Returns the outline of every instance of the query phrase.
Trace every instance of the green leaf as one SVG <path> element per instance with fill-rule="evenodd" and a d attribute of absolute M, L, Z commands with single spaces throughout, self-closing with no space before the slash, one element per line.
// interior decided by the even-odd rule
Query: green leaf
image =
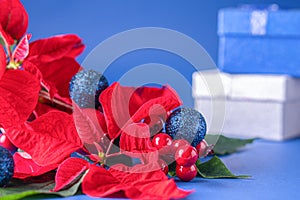
<path fill-rule="evenodd" d="M 15 180 L 11 181 L 11 184 L 5 188 L 0 188 L 0 199 L 3 200 L 13 200 L 22 199 L 26 197 L 30 197 L 36 195 L 44 195 L 48 196 L 53 195 L 65 197 L 68 196 L 72 196 L 76 194 L 81 183 L 82 183 L 83 177 L 70 188 L 57 192 L 52 192 L 50 191 L 54 188 L 55 184 L 54 180 L 42 183 L 30 183 L 19 180 Z"/>
<path fill-rule="evenodd" d="M 171 177 L 175 177 L 176 175 L 176 162 L 175 161 L 173 162 L 172 163 L 168 165 L 169 170 L 168 175 Z"/>
<path fill-rule="evenodd" d="M 203 163 L 197 162 L 196 163 L 198 174 L 200 176 L 204 178 L 214 179 L 219 178 L 249 178 L 249 176 L 243 175 L 234 175 L 217 156 L 214 156 L 213 158 L 208 161 Z"/>
<path fill-rule="evenodd" d="M 215 154 L 218 155 L 223 155 L 230 154 L 236 152 L 241 148 L 248 144 L 252 143 L 255 139 L 241 139 L 231 138 L 220 135 L 206 135 L 205 140 L 206 140 L 208 144 L 214 144 L 215 142 L 215 145 L 213 149 Z"/>
<path fill-rule="evenodd" d="M 169 171 L 168 174 L 169 176 L 174 177 L 176 176 L 176 172 L 174 171 Z"/>

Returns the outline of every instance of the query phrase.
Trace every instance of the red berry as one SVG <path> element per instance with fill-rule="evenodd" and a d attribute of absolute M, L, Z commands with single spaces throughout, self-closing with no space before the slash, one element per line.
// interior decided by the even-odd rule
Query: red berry
<path fill-rule="evenodd" d="M 172 143 L 173 148 L 176 150 L 180 147 L 183 146 L 187 146 L 191 144 L 186 140 L 182 139 L 176 139 L 178 140 L 174 140 Z"/>
<path fill-rule="evenodd" d="M 197 169 L 195 164 L 192 165 L 187 167 L 181 165 L 177 165 L 176 168 L 176 173 L 179 178 L 183 181 L 187 181 L 186 182 L 190 181 L 194 178 L 196 177 L 197 173 Z"/>
<path fill-rule="evenodd" d="M 158 162 L 161 167 L 161 170 L 166 174 L 168 174 L 168 170 L 169 171 L 167 163 L 163 160 L 161 159 L 159 159 Z"/>
<path fill-rule="evenodd" d="M 155 135 L 152 140 L 152 145 L 158 149 L 160 149 L 166 146 L 170 146 L 172 144 L 172 140 L 171 136 L 167 135 L 169 134 L 162 133 L 158 133 L 160 134 Z"/>
<path fill-rule="evenodd" d="M 199 157 L 204 157 L 208 155 L 209 151 L 209 146 L 205 140 L 202 140 L 196 147 L 196 148 L 198 152 Z"/>
<path fill-rule="evenodd" d="M 4 147 L 5 148 L 12 152 L 15 152 L 17 148 L 14 146 L 6 135 L 7 134 L 3 133 L 1 134 L 0 135 L 0 146 Z"/>
<path fill-rule="evenodd" d="M 190 166 L 194 164 L 198 159 L 198 154 L 197 149 L 191 146 L 182 146 L 178 148 L 175 154 L 175 159 L 177 164 L 179 165 L 186 166 Z"/>

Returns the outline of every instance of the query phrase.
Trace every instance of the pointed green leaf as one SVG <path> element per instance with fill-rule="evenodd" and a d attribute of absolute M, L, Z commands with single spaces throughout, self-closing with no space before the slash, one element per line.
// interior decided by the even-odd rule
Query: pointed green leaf
<path fill-rule="evenodd" d="M 16 180 L 12 181 L 10 185 L 5 188 L 0 188 L 0 199 L 3 200 L 13 200 L 22 199 L 26 197 L 30 197 L 36 195 L 41 195 L 46 196 L 53 195 L 65 197 L 70 196 L 72 196 L 76 194 L 81 183 L 82 183 L 83 177 L 70 188 L 57 192 L 52 192 L 50 191 L 54 188 L 55 184 L 54 180 L 42 183 L 29 183 L 18 180 Z"/>
<path fill-rule="evenodd" d="M 200 176 L 204 178 L 208 178 L 212 179 L 219 178 L 249 178 L 249 176 L 243 175 L 234 175 L 225 165 L 217 156 L 214 156 L 213 158 L 206 162 L 202 163 L 198 162 L 196 164 L 199 177 Z"/>
<path fill-rule="evenodd" d="M 248 144 L 252 143 L 255 139 L 239 139 L 226 137 L 222 135 L 206 135 L 205 140 L 206 140 L 208 144 L 214 144 L 216 141 L 216 143 L 213 149 L 215 154 L 218 155 L 223 155 L 230 154 L 236 152 L 241 148 Z"/>

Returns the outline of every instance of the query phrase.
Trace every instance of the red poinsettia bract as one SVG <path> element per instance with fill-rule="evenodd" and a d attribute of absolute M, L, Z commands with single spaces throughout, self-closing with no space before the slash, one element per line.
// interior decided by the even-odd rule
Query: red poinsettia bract
<path fill-rule="evenodd" d="M 3 30 L 7 33 L 10 43 L 10 45 L 13 41 L 13 39 L 19 40 L 25 33 L 27 29 L 28 23 L 28 15 L 20 1 L 14 0 L 1 0 L 0 3 L 1 4 L 0 9 L 0 24 Z"/>
<path fill-rule="evenodd" d="M 163 118 L 166 116 L 166 113 L 177 107 L 181 105 L 181 100 L 173 89 L 169 87 L 156 88 L 152 87 L 126 87 L 122 86 L 118 83 L 114 83 L 102 93 L 99 100 L 103 108 L 104 113 L 106 122 L 108 129 L 108 134 L 110 138 L 116 138 L 120 133 L 122 128 L 129 124 L 139 122 L 147 117 L 160 116 Z"/>
<path fill-rule="evenodd" d="M 157 170 L 148 172 L 141 173 L 141 171 L 147 171 L 147 168 L 152 168 L 152 164 L 144 165 L 137 165 L 133 167 L 129 167 L 120 164 L 108 170 L 100 166 L 91 164 L 84 160 L 79 158 L 69 158 L 62 163 L 58 169 L 56 176 L 56 186 L 53 191 L 58 191 L 69 186 L 70 183 L 79 179 L 85 173 L 82 183 L 82 192 L 93 197 L 124 197 L 131 198 L 154 199 L 169 199 L 182 198 L 193 192 L 179 189 L 173 179 L 169 179 L 161 170 Z"/>
<path fill-rule="evenodd" d="M 38 95 L 40 90 L 40 84 L 38 80 L 31 74 L 23 70 L 6 70 L 6 59 L 1 52 L 3 52 L 2 47 L 0 47 L 0 68 L 2 72 L 2 76 L 0 78 L 0 91 L 1 95 L 0 98 L 0 126 L 5 129 L 15 126 L 26 121 L 34 109 L 36 105 L 38 99 Z"/>
<path fill-rule="evenodd" d="M 122 164 L 115 164 L 111 166 L 109 170 L 91 163 L 79 158 L 69 158 L 59 165 L 56 177 L 56 186 L 54 191 L 62 190 L 78 180 L 83 176 L 82 185 L 83 192 L 88 195 L 96 197 L 117 197 L 163 199 L 176 198 L 183 198 L 192 191 L 184 191 L 178 188 L 173 179 L 168 179 L 166 175 L 162 172 L 158 163 L 158 152 L 152 145 L 150 141 L 150 133 L 149 124 L 141 122 L 145 119 L 154 116 L 165 118 L 168 112 L 181 105 L 181 101 L 175 91 L 169 87 L 156 88 L 152 87 L 128 87 L 122 86 L 118 83 L 114 83 L 105 90 L 104 90 L 99 99 L 101 103 L 103 111 L 103 116 L 94 118 L 93 112 L 100 112 L 95 110 L 75 108 L 74 117 L 80 135 L 83 141 L 87 144 L 91 144 L 96 142 L 100 142 L 100 138 L 107 134 L 112 143 L 114 139 L 120 136 L 120 154 L 140 158 L 142 163 L 131 167 L 126 166 Z M 102 124 L 97 130 L 96 125 L 100 121 L 105 121 L 105 125 Z M 109 152 L 106 152 L 106 157 L 110 156 Z M 88 115 L 83 114 L 88 112 Z"/>

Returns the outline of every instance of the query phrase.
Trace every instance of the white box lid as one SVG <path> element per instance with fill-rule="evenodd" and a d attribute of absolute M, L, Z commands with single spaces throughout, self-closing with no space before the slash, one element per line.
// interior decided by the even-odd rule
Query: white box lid
<path fill-rule="evenodd" d="M 196 98 L 200 97 L 205 98 L 212 98 L 212 90 L 214 93 L 214 97 L 218 96 L 223 97 L 234 99 L 261 100 L 262 101 L 280 101 L 278 102 L 287 101 L 300 100 L 300 78 L 295 78 L 285 75 L 270 75 L 248 74 L 230 74 L 222 72 L 218 70 L 205 70 L 207 71 L 195 72 L 193 75 L 193 97 Z M 223 85 L 223 89 L 221 88 L 215 89 L 215 83 L 220 82 L 221 79 Z M 220 88 L 220 83 L 217 84 Z"/>

